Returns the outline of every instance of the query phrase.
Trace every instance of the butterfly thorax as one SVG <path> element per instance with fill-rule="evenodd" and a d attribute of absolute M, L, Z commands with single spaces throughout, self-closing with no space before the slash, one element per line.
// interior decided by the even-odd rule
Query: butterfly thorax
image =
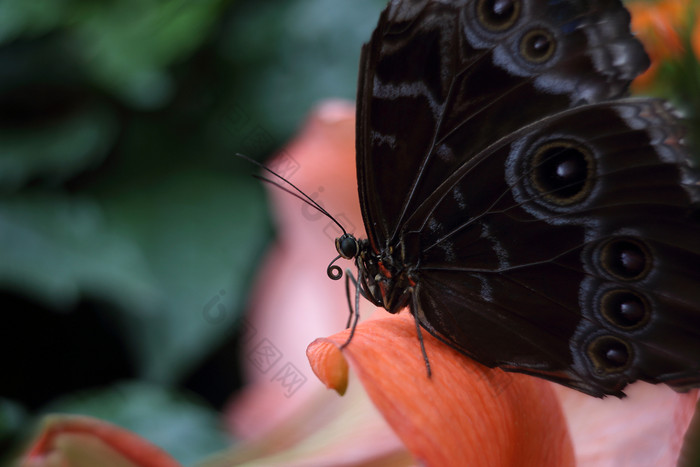
<path fill-rule="evenodd" d="M 367 240 L 361 240 L 361 252 L 356 259 L 362 282 L 362 286 L 371 297 L 373 302 L 378 306 L 382 306 L 391 313 L 396 313 L 408 305 L 415 282 L 410 265 L 406 264 L 401 249 L 392 247 L 381 250 L 378 254 L 374 252 Z"/>
<path fill-rule="evenodd" d="M 361 293 L 376 305 L 381 306 L 392 313 L 396 313 L 408 305 L 416 281 L 413 264 L 415 263 L 407 258 L 405 245 L 402 240 L 397 246 L 387 246 L 378 252 L 374 250 L 367 239 L 356 240 L 352 235 L 346 234 L 336 240 L 336 247 L 341 256 L 347 259 L 354 258 L 357 266 L 359 275 L 358 280 Z"/>

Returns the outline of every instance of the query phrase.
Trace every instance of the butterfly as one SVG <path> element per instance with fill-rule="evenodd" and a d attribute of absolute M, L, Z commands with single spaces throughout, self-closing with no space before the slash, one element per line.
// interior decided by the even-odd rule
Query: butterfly
<path fill-rule="evenodd" d="M 407 306 L 421 329 L 485 365 L 544 378 L 595 396 L 624 396 L 623 387 L 637 380 L 667 384 L 679 391 L 700 385 L 700 177 L 691 164 L 677 112 L 661 99 L 627 97 L 630 82 L 650 65 L 641 43 L 629 31 L 630 16 L 619 0 L 393 0 L 387 5 L 369 42 L 362 49 L 358 87 L 356 137 L 358 190 L 367 240 L 344 234 L 335 241 L 339 256 L 356 261 L 358 293 L 395 314 Z M 339 279 L 339 268 L 331 263 L 328 274 Z"/>

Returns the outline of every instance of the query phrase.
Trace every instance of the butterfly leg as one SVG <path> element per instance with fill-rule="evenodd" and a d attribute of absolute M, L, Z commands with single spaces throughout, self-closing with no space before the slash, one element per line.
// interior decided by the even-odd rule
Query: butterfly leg
<path fill-rule="evenodd" d="M 427 376 L 429 379 L 432 373 L 430 363 L 426 351 L 422 334 L 421 328 L 417 319 L 414 319 L 416 327 L 418 338 L 420 345 L 426 368 Z"/>
<path fill-rule="evenodd" d="M 358 280 L 356 280 L 349 269 L 346 272 L 346 296 L 348 303 L 350 313 L 346 327 L 350 327 L 351 321 L 352 321 L 351 331 L 345 343 L 341 345 L 340 349 L 345 348 L 351 341 L 354 335 L 359 319 L 360 288 L 357 281 L 361 281 L 361 272 L 358 272 Z M 355 287 L 355 302 L 354 311 L 351 303 L 349 290 L 351 280 Z M 354 320 L 352 319 L 354 314 Z"/>
<path fill-rule="evenodd" d="M 353 314 L 353 309 L 358 310 L 359 308 L 359 298 L 357 295 L 358 289 L 360 295 L 373 303 L 378 306 L 382 304 L 377 304 L 373 298 L 360 286 L 358 280 L 356 280 L 350 269 L 346 269 L 345 274 L 346 297 L 348 306 L 349 312 L 348 320 L 346 324 L 346 329 L 350 327 L 351 325 Z M 353 308 L 350 292 L 350 281 L 354 285 L 356 292 L 356 304 Z"/>
<path fill-rule="evenodd" d="M 420 326 L 418 318 L 414 315 L 414 320 L 416 328 L 417 335 L 420 345 L 421 350 L 424 360 L 426 368 L 427 376 L 429 379 L 432 374 L 430 363 L 428 358 L 423 339 L 421 326 Z M 417 301 L 415 293 L 412 296 L 414 303 L 413 309 L 418 310 L 421 309 L 416 302 Z"/>
<path fill-rule="evenodd" d="M 348 319 L 346 325 L 346 329 L 350 327 L 353 316 L 353 308 L 351 299 L 350 294 L 350 284 L 351 280 L 354 286 L 357 291 L 358 287 L 358 284 L 351 271 L 351 270 L 347 269 L 345 274 L 346 296 L 349 313 Z"/>

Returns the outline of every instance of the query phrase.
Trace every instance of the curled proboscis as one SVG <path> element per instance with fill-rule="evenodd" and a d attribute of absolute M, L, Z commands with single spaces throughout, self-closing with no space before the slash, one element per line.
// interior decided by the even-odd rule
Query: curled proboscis
<path fill-rule="evenodd" d="M 342 268 L 333 264 L 342 257 L 339 254 L 335 259 L 331 261 L 327 268 L 327 274 L 330 279 L 334 280 L 338 280 L 342 278 L 343 274 Z"/>

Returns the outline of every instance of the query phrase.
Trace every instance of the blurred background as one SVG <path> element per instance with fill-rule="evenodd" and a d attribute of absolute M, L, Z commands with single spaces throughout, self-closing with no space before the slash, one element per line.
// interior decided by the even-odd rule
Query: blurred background
<path fill-rule="evenodd" d="M 261 161 L 273 154 L 297 131 L 311 107 L 328 96 L 354 99 L 360 46 L 368 39 L 386 0 L 116 0 L 97 2 L 82 0 L 1 0 L 0 5 L 0 347 L 0 463 L 24 441 L 44 413 L 58 411 L 90 414 L 119 424 L 157 443 L 186 465 L 230 444 L 218 416 L 227 398 L 243 385 L 238 352 L 247 293 L 273 231 L 261 185 L 249 175 L 256 170 L 233 155 L 239 151 Z M 694 130 L 700 83 L 695 45 L 700 42 L 689 2 L 670 0 L 666 2 L 637 2 L 639 29 L 658 64 L 635 91 L 669 97 L 684 105 Z"/>
<path fill-rule="evenodd" d="M 7 455 L 32 431 L 43 413 L 57 411 L 91 414 L 118 423 L 157 443 L 186 465 L 231 443 L 220 429 L 218 411 L 229 396 L 242 385 L 237 349 L 247 292 L 273 232 L 262 187 L 251 175 L 256 169 L 233 155 L 239 151 L 262 161 L 281 147 L 299 128 L 309 110 L 324 97 L 354 99 L 360 46 L 370 35 L 385 0 L 287 0 L 261 2 L 238 0 L 118 0 L 98 2 L 79 0 L 0 1 L 0 359 L 0 453 Z"/>

